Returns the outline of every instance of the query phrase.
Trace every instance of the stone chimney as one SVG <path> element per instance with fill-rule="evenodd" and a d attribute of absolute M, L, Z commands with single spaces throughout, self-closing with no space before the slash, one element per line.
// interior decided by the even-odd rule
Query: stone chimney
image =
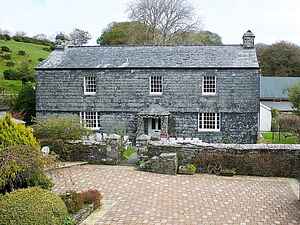
<path fill-rule="evenodd" d="M 62 50 L 66 47 L 68 42 L 68 38 L 62 33 L 60 33 L 56 35 L 55 40 L 55 48 L 58 49 L 62 49 Z"/>
<path fill-rule="evenodd" d="M 246 48 L 254 48 L 255 46 L 255 42 L 254 44 L 255 35 L 250 31 L 252 30 L 248 30 L 243 36 L 243 47 Z"/>

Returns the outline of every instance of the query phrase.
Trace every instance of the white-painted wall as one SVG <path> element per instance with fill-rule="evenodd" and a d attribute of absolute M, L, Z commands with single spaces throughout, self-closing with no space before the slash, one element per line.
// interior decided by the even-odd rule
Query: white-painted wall
<path fill-rule="evenodd" d="M 271 108 L 270 108 L 266 106 L 261 103 L 260 104 L 260 131 L 271 131 L 272 117 L 272 115 Z"/>

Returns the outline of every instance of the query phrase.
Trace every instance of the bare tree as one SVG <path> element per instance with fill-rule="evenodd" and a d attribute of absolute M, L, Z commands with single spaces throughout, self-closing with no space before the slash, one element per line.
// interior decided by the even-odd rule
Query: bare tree
<path fill-rule="evenodd" d="M 128 7 L 129 18 L 133 20 L 142 22 L 150 28 L 149 32 L 154 35 L 156 35 L 158 30 L 160 34 L 159 38 L 161 42 L 165 43 L 169 40 L 176 34 L 180 33 L 196 31 L 200 29 L 200 20 L 196 18 L 195 14 L 195 10 L 190 0 L 132 0 Z"/>
<path fill-rule="evenodd" d="M 77 29 L 75 29 L 69 34 L 70 44 L 78 46 L 81 45 L 86 44 L 91 38 L 91 34 L 87 31 L 82 30 L 75 28 Z"/>
<path fill-rule="evenodd" d="M 23 31 L 17 31 L 15 34 L 15 36 L 21 37 L 25 37 L 26 35 L 27 34 Z"/>
<path fill-rule="evenodd" d="M 34 39 L 41 40 L 48 40 L 48 38 L 46 34 L 40 33 L 42 34 L 37 34 L 33 36 Z"/>

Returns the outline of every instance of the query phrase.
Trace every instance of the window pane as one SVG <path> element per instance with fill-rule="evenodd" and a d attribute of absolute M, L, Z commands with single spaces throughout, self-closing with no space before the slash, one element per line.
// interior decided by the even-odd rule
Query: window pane
<path fill-rule="evenodd" d="M 220 128 L 220 114 L 218 113 L 199 113 L 199 130 L 203 129 L 204 130 L 219 130 Z"/>
<path fill-rule="evenodd" d="M 153 93 L 162 93 L 162 77 L 160 76 L 151 76 L 150 79 L 150 92 Z"/>
<path fill-rule="evenodd" d="M 204 76 L 203 79 L 203 93 L 216 93 L 216 77 L 214 76 Z"/>
<path fill-rule="evenodd" d="M 86 76 L 85 79 L 85 92 L 90 93 L 95 93 L 96 91 L 96 80 L 95 76 Z"/>

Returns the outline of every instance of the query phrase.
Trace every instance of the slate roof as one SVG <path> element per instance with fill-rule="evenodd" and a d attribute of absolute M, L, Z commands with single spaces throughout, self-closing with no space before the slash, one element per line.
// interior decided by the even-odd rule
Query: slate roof
<path fill-rule="evenodd" d="M 219 46 L 120 46 L 112 47 L 94 46 L 68 47 L 63 50 L 58 49 L 52 52 L 47 60 L 43 61 L 38 67 L 37 69 L 77 68 L 118 68 L 122 67 L 133 68 L 170 68 L 243 68 L 259 68 L 255 49 L 246 49 L 239 45 L 221 45 Z"/>
<path fill-rule="evenodd" d="M 261 77 L 260 90 L 260 98 L 263 99 L 280 99 L 287 100 L 288 98 L 288 88 L 292 86 L 298 82 L 300 83 L 300 77 L 275 77 L 263 76 Z"/>

